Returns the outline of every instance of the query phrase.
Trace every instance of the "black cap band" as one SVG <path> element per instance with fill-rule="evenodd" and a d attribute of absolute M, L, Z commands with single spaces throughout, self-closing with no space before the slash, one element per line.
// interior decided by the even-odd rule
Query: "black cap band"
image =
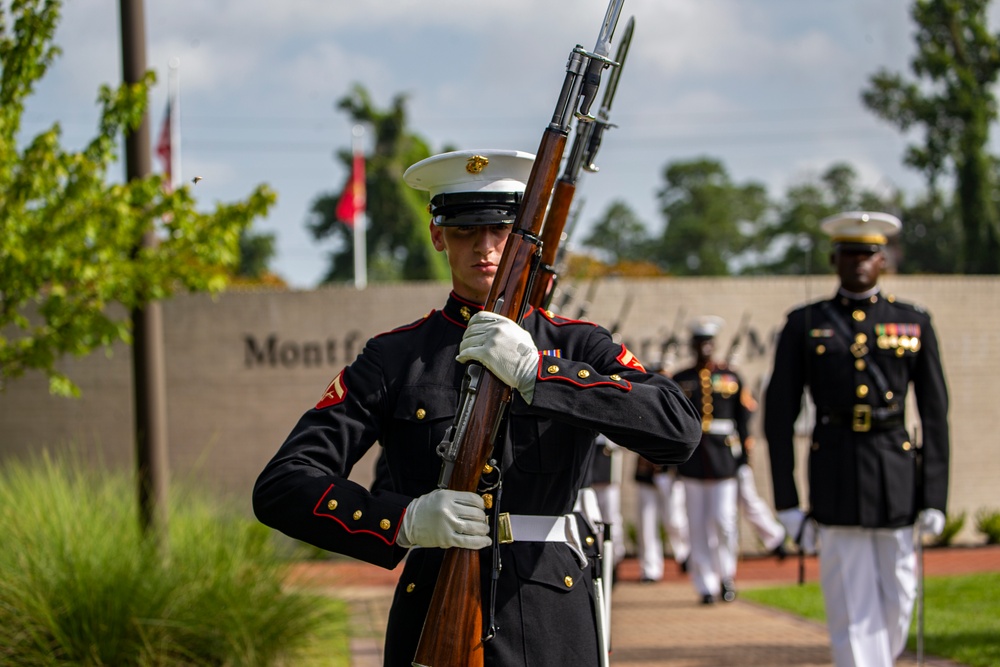
<path fill-rule="evenodd" d="M 430 210 L 434 224 L 440 226 L 456 226 L 512 224 L 516 218 L 522 198 L 522 192 L 460 192 L 438 194 L 431 199 Z"/>

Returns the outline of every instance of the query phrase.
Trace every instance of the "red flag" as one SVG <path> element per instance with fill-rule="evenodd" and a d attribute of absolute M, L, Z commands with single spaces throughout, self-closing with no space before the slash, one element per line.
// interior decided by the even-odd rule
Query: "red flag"
<path fill-rule="evenodd" d="M 335 211 L 336 219 L 344 223 L 349 227 L 353 227 L 357 215 L 364 214 L 366 206 L 365 169 L 364 155 L 360 152 L 355 152 L 353 158 L 352 173 L 346 184 L 337 204 Z"/>
<path fill-rule="evenodd" d="M 165 179 L 165 184 L 169 190 L 172 185 L 171 155 L 172 151 L 171 140 L 171 105 L 168 100 L 165 116 L 156 149 L 156 152 L 163 164 L 163 172 Z"/>

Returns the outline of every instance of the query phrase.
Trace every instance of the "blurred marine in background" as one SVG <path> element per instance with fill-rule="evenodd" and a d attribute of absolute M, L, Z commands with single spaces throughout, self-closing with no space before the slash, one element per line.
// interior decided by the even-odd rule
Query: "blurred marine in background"
<path fill-rule="evenodd" d="M 887 238 L 900 232 L 901 222 L 890 214 L 874 212 L 847 212 L 824 220 L 820 225 L 833 241 L 831 259 L 841 286 L 833 297 L 792 310 L 780 335 L 764 405 L 764 429 L 770 452 L 774 497 L 778 515 L 792 539 L 804 534 L 804 522 L 815 521 L 818 526 L 821 582 L 834 661 L 837 667 L 891 666 L 905 646 L 917 589 L 914 539 L 940 534 L 944 527 L 949 471 L 948 393 L 930 314 L 881 291 L 877 282 L 884 267 Z M 807 388 L 817 411 L 808 457 L 808 510 L 802 510 L 795 480 L 794 426 Z M 905 409 L 910 384 L 915 394 L 923 443 L 907 431 Z"/>

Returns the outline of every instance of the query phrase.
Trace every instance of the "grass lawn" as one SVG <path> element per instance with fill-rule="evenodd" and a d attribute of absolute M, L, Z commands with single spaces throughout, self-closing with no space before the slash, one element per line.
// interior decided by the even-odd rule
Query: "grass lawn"
<path fill-rule="evenodd" d="M 997 667 L 1000 663 L 1000 573 L 980 574 L 942 577 L 926 577 L 925 582 L 924 625 L 924 650 L 926 654 L 949 659 L 971 667 Z M 820 622 L 825 622 L 825 613 L 819 583 L 808 583 L 801 586 L 750 589 L 740 592 L 744 599 L 780 609 Z M 912 651 L 916 650 L 917 615 L 915 610 L 907 646 Z"/>

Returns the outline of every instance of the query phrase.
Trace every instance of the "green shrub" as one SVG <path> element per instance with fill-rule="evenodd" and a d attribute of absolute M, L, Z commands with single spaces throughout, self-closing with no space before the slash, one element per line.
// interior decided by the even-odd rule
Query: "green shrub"
<path fill-rule="evenodd" d="M 933 540 L 933 545 L 942 547 L 950 545 L 954 538 L 961 530 L 964 526 L 967 513 L 963 512 L 958 515 L 947 514 L 943 532 Z"/>
<path fill-rule="evenodd" d="M 976 530 L 986 536 L 987 540 L 987 544 L 1000 544 L 1000 510 L 989 508 L 980 508 L 975 515 L 976 525 Z"/>
<path fill-rule="evenodd" d="M 0 473 L 0 529 L 5 545 L 0 551 L 0 664 L 46 667 L 75 665 L 129 667 L 310 665 L 322 649 L 325 664 L 336 664 L 336 654 L 346 655 L 348 617 L 341 603 L 282 590 L 284 566 L 265 527 L 196 495 L 177 493 L 169 509 L 169 535 L 162 550 L 145 538 L 138 527 L 135 487 L 129 475 L 96 472 L 68 461 L 44 458 L 33 464 L 10 463 Z"/>

